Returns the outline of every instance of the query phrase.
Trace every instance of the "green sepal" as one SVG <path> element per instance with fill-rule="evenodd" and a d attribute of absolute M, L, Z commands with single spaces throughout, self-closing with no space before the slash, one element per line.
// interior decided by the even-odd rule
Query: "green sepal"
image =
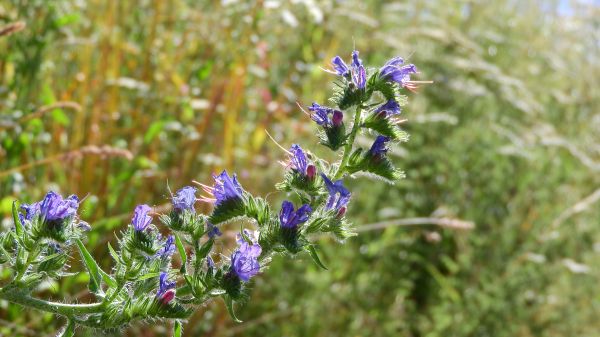
<path fill-rule="evenodd" d="M 319 131 L 318 136 L 320 140 L 320 144 L 324 145 L 334 151 L 336 151 L 340 148 L 346 144 L 347 136 L 345 132 L 345 126 L 343 122 L 340 126 L 327 126 L 323 127 L 323 130 Z"/>
<path fill-rule="evenodd" d="M 263 226 L 267 223 L 270 218 L 270 209 L 268 204 L 265 199 L 257 197 L 253 197 L 249 196 L 245 204 L 245 215 L 256 220 L 259 226 Z"/>
<path fill-rule="evenodd" d="M 405 177 L 404 173 L 400 170 L 396 169 L 391 161 L 384 155 L 374 156 L 368 151 L 364 151 L 359 148 L 353 152 L 349 160 L 347 168 L 347 172 L 351 174 L 359 172 L 365 173 L 381 179 L 391 184 Z"/>
<path fill-rule="evenodd" d="M 333 103 L 343 110 L 358 105 L 362 102 L 368 101 L 373 91 L 369 89 L 368 82 L 364 89 L 359 89 L 350 81 L 345 81 L 341 82 L 339 81 L 335 83 L 336 87 L 330 100 Z"/>
<path fill-rule="evenodd" d="M 245 198 L 233 198 L 222 202 L 214 208 L 212 213 L 209 218 L 209 220 L 212 224 L 216 225 L 230 221 L 234 219 L 245 215 L 246 211 L 246 202 Z"/>
<path fill-rule="evenodd" d="M 276 188 L 281 191 L 289 192 L 294 191 L 300 194 L 304 197 L 310 198 L 311 195 L 317 194 L 320 188 L 320 180 L 314 177 L 311 179 L 305 175 L 299 173 L 294 170 L 287 170 L 284 175 L 284 180 L 281 182 L 276 184 Z"/>
<path fill-rule="evenodd" d="M 368 91 L 372 92 L 376 91 L 381 93 L 387 100 L 398 99 L 401 95 L 400 91 L 401 87 L 398 83 L 391 81 L 386 80 L 379 77 L 379 72 L 377 71 L 370 76 L 367 82 L 366 86 Z"/>
<path fill-rule="evenodd" d="M 402 130 L 396 123 L 392 118 L 386 117 L 379 113 L 372 112 L 368 116 L 363 122 L 362 127 L 370 129 L 382 135 L 390 137 L 394 141 L 406 142 L 409 138 L 408 133 Z"/>

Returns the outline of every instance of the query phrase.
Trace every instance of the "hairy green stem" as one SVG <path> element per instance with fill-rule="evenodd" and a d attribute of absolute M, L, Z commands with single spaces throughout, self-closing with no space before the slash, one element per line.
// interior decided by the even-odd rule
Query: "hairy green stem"
<path fill-rule="evenodd" d="M 10 286 L 0 290 L 0 298 L 16 304 L 18 304 L 24 307 L 28 307 L 64 316 L 69 318 L 74 316 L 86 314 L 102 312 L 103 311 L 103 307 L 101 303 L 84 304 L 71 304 L 47 301 L 31 297 L 18 289 Z"/>
<path fill-rule="evenodd" d="M 356 135 L 359 131 L 360 127 L 362 108 L 362 102 L 356 109 L 354 117 L 354 123 L 345 145 L 342 159 L 338 168 L 334 176 L 334 179 L 340 179 L 343 175 L 346 169 L 348 163 L 355 139 Z"/>

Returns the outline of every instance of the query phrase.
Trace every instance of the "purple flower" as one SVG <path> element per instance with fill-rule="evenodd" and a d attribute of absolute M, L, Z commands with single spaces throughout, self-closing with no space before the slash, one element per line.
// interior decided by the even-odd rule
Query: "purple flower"
<path fill-rule="evenodd" d="M 343 113 L 338 110 L 317 104 L 318 103 L 313 102 L 311 106 L 307 108 L 312 112 L 311 117 L 318 125 L 326 127 L 336 126 L 337 127 L 341 125 L 343 118 Z M 332 117 L 329 116 L 332 115 Z"/>
<path fill-rule="evenodd" d="M 334 109 L 320 105 L 313 101 L 312 106 L 308 107 L 309 110 L 314 113 L 310 116 L 317 124 L 323 126 L 327 126 L 332 125 L 332 121 L 329 115 L 333 113 Z"/>
<path fill-rule="evenodd" d="M 361 60 L 359 58 L 359 52 L 355 50 L 352 54 L 351 73 L 353 83 L 360 89 L 364 89 L 366 84 L 366 71 L 363 65 Z"/>
<path fill-rule="evenodd" d="M 40 213 L 40 204 L 41 203 L 37 202 L 36 203 L 28 204 L 22 204 L 19 208 L 23 211 L 25 211 L 25 215 L 19 212 L 18 215 L 20 223 L 24 226 L 26 225 L 26 221 L 30 221 L 36 216 Z"/>
<path fill-rule="evenodd" d="M 72 195 L 65 199 L 60 195 L 52 191 L 49 191 L 41 202 L 39 206 L 39 211 L 42 217 L 47 221 L 63 220 L 64 219 L 75 215 L 77 211 L 79 204 L 79 200 L 77 196 Z"/>
<path fill-rule="evenodd" d="M 258 242 L 258 231 L 251 231 L 247 229 L 243 229 L 244 236 L 240 233 L 236 235 L 236 242 L 239 244 L 243 244 L 241 243 L 247 242 L 244 237 L 245 236 L 250 240 L 252 244 L 257 244 Z"/>
<path fill-rule="evenodd" d="M 339 212 L 343 207 L 345 213 L 345 207 L 349 201 L 351 194 L 343 185 L 343 180 L 338 180 L 333 182 L 323 174 L 321 174 L 324 182 L 329 193 L 329 197 L 326 206 L 326 210 L 334 209 Z"/>
<path fill-rule="evenodd" d="M 208 255 L 206 259 L 207 267 L 208 269 L 212 269 L 215 268 L 215 264 L 213 259 L 209 256 Z"/>
<path fill-rule="evenodd" d="M 390 137 L 379 135 L 374 142 L 368 152 L 371 156 L 376 157 L 383 157 L 387 152 L 388 151 L 387 144 L 390 140 Z"/>
<path fill-rule="evenodd" d="M 36 203 L 28 204 L 22 204 L 20 207 L 21 210 L 25 211 L 25 214 L 23 218 L 25 220 L 31 220 L 37 215 L 40 213 L 40 204 L 41 203 L 37 202 Z"/>
<path fill-rule="evenodd" d="M 409 89 L 415 87 L 410 84 L 410 74 L 418 73 L 414 64 L 404 65 L 403 67 L 404 60 L 400 57 L 395 57 L 388 61 L 380 70 L 379 76 L 384 79 L 390 81 L 396 82 L 404 87 L 408 87 Z"/>
<path fill-rule="evenodd" d="M 144 231 L 152 221 L 152 217 L 148 213 L 152 209 L 147 205 L 144 204 L 136 206 L 133 217 L 131 223 L 133 226 L 135 231 Z"/>
<path fill-rule="evenodd" d="M 333 112 L 332 121 L 333 126 L 338 127 L 342 125 L 343 121 L 343 114 L 342 112 L 338 110 L 334 110 Z"/>
<path fill-rule="evenodd" d="M 300 207 L 294 212 L 294 205 L 288 201 L 283 201 L 282 206 L 279 216 L 281 227 L 286 228 L 297 228 L 298 225 L 307 221 L 312 211 L 311 207 L 307 204 L 305 204 Z"/>
<path fill-rule="evenodd" d="M 331 61 L 331 62 L 336 73 L 341 76 L 346 76 L 350 71 L 348 67 L 341 57 L 339 56 L 335 56 Z"/>
<path fill-rule="evenodd" d="M 157 252 L 156 256 L 158 257 L 167 258 L 171 256 L 175 251 L 174 237 L 171 235 L 169 236 L 168 236 L 164 243 L 163 247 Z"/>
<path fill-rule="evenodd" d="M 175 296 L 175 292 L 174 288 L 176 284 L 176 282 L 168 280 L 168 273 L 161 271 L 159 279 L 159 288 L 156 295 L 160 302 L 165 305 L 169 303 Z"/>
<path fill-rule="evenodd" d="M 401 113 L 401 108 L 395 99 L 391 99 L 377 108 L 374 112 L 377 114 L 381 114 L 384 117 L 386 117 L 399 114 Z"/>
<path fill-rule="evenodd" d="M 291 156 L 290 160 L 292 168 L 302 175 L 306 175 L 307 171 L 308 161 L 304 152 L 300 146 L 294 143 L 290 148 Z"/>
<path fill-rule="evenodd" d="M 222 233 L 217 226 L 216 226 L 210 222 L 207 222 L 206 225 L 206 232 L 211 239 L 216 237 L 217 236 L 221 236 L 222 234 Z"/>
<path fill-rule="evenodd" d="M 220 175 L 213 175 L 215 182 L 213 187 L 202 185 L 203 189 L 208 193 L 212 195 L 215 198 L 207 198 L 205 197 L 200 200 L 202 200 L 210 202 L 214 202 L 215 206 L 218 206 L 225 202 L 236 200 L 241 200 L 243 196 L 243 189 L 237 180 L 237 177 L 234 173 L 231 178 L 225 169 Z"/>
<path fill-rule="evenodd" d="M 194 205 L 196 201 L 196 197 L 195 194 L 197 190 L 196 188 L 190 186 L 186 186 L 176 192 L 175 196 L 173 196 L 172 200 L 173 206 L 175 210 L 181 212 L 185 210 L 188 210 L 195 213 Z"/>
<path fill-rule="evenodd" d="M 257 243 L 250 244 L 247 242 L 242 240 L 238 249 L 231 255 L 231 266 L 232 270 L 241 280 L 246 282 L 260 271 L 260 266 L 258 259 L 262 251 L 261 246 Z"/>

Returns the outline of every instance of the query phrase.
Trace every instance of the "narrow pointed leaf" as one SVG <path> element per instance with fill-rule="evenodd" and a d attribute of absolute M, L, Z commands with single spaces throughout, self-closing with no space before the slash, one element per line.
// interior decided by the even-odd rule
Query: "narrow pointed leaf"
<path fill-rule="evenodd" d="M 229 296 L 225 296 L 224 299 L 226 306 L 228 312 L 233 320 L 237 323 L 242 323 L 242 321 L 237 318 L 234 311 L 233 304 L 233 299 Z"/>
<path fill-rule="evenodd" d="M 22 237 L 23 231 L 23 227 L 19 218 L 18 213 L 17 205 L 17 201 L 15 200 L 12 205 L 12 212 L 16 233 L 19 239 Z"/>
<path fill-rule="evenodd" d="M 178 320 L 176 320 L 174 325 L 173 332 L 173 337 L 182 337 L 183 335 L 183 330 L 182 323 Z"/>
<path fill-rule="evenodd" d="M 74 239 L 79 249 L 80 253 L 88 271 L 90 277 L 89 284 L 89 288 L 91 292 L 97 293 L 101 292 L 101 278 L 100 269 L 97 263 L 83 244 L 80 239 Z"/>
<path fill-rule="evenodd" d="M 320 267 L 326 270 L 328 270 L 328 269 L 321 261 L 314 246 L 315 245 L 309 245 L 308 244 L 307 249 L 314 262 Z"/>
<path fill-rule="evenodd" d="M 175 243 L 179 253 L 182 261 L 181 271 L 182 275 L 186 273 L 187 255 L 185 249 L 181 240 L 178 235 L 174 234 L 175 238 Z"/>

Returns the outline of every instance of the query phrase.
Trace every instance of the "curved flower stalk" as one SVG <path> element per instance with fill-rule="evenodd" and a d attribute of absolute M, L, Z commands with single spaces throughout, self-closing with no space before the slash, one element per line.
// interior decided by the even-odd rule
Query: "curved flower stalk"
<path fill-rule="evenodd" d="M 402 58 L 394 58 L 379 69 L 366 68 L 355 50 L 349 65 L 338 55 L 332 60 L 333 72 L 338 78 L 338 86 L 328 107 L 313 102 L 308 113 L 318 129 L 320 143 L 341 154 L 339 162 L 329 163 L 294 143 L 282 162 L 285 171 L 283 181 L 276 185 L 277 189 L 287 192 L 287 198 L 275 210 L 262 198 L 254 196 L 243 188 L 236 175 L 225 171 L 213 177 L 213 183 L 193 182 L 205 192 L 200 196 L 196 187 L 185 186 L 172 195 L 172 211 L 167 214 L 155 214 L 150 206 L 142 204 L 133 209 L 130 223 L 120 235 L 116 245 L 108 243 L 108 249 L 114 261 L 111 271 L 103 271 L 83 243 L 85 233 L 91 227 L 77 216 L 79 200 L 76 196 L 65 197 L 50 191 L 43 200 L 30 204 L 13 204 L 14 228 L 0 234 L 0 264 L 7 265 L 11 273 L 10 280 L 0 285 L 0 298 L 23 306 L 56 314 L 68 320 L 62 335 L 72 335 L 77 326 L 103 330 L 117 329 L 139 321 L 174 320 L 177 333 L 181 333 L 181 321 L 190 316 L 194 308 L 216 298 L 222 298 L 235 321 L 234 304 L 248 296 L 248 283 L 264 269 L 274 254 L 293 255 L 307 253 L 319 267 L 325 268 L 311 239 L 311 234 L 328 233 L 342 241 L 353 235 L 346 213 L 351 204 L 352 194 L 345 184 L 346 179 L 364 173 L 392 183 L 403 176 L 388 158 L 389 144 L 408 140 L 397 119 L 405 100 L 401 90 L 415 88 L 409 77 L 417 71 L 414 65 L 404 65 Z M 34 297 L 34 289 L 45 280 L 67 276 L 69 250 L 75 246 L 89 275 L 89 289 L 96 301 L 88 304 L 71 304 L 51 302 Z M 215 241 L 221 240 L 221 225 L 244 219 L 236 241 L 237 246 L 228 257 L 212 252 Z M 374 137 L 371 148 L 363 149 L 354 144 L 358 133 Z M 198 201 L 213 204 L 212 214 L 197 213 L 195 206 Z M 160 232 L 171 232 L 165 238 Z"/>

